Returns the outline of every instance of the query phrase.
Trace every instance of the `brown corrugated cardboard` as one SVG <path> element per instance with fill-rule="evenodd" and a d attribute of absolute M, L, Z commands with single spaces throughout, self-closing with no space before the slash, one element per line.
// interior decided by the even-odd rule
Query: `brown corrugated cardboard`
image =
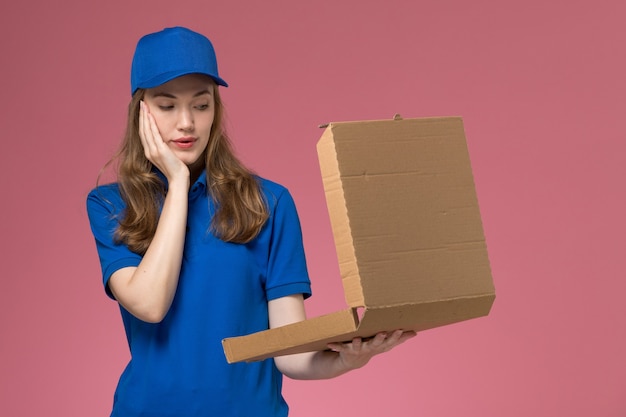
<path fill-rule="evenodd" d="M 348 341 L 357 336 L 370 337 L 378 332 L 400 329 L 419 331 L 487 315 L 494 301 L 495 295 L 462 119 L 457 117 L 409 119 L 395 118 L 391 120 L 331 123 L 327 126 L 317 146 L 323 181 L 348 309 L 279 328 L 223 340 L 224 351 L 229 362 L 252 361 L 287 354 L 324 349 L 329 342 Z"/>

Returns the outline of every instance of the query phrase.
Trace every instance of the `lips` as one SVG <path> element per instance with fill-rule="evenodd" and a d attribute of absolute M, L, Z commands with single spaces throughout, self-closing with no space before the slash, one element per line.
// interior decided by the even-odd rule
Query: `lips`
<path fill-rule="evenodd" d="M 172 141 L 176 146 L 183 149 L 192 147 L 196 140 L 196 138 L 192 137 L 182 137 L 184 138 L 179 138 Z"/>

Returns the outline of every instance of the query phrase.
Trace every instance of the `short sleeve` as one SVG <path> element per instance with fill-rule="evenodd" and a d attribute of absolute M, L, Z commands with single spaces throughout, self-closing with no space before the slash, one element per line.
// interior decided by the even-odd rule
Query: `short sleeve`
<path fill-rule="evenodd" d="M 268 300 L 276 299 L 282 297 L 295 294 L 303 294 L 305 299 L 311 296 L 311 286 L 307 268 L 302 236 L 301 226 L 294 201 L 288 190 L 284 189 L 275 198 L 275 204 L 272 209 L 270 221 L 271 231 L 268 268 L 266 282 L 266 293 Z"/>
<path fill-rule="evenodd" d="M 131 251 L 126 245 L 114 242 L 114 233 L 117 227 L 119 215 L 123 212 L 124 204 L 117 190 L 117 186 L 112 184 L 99 187 L 90 192 L 87 198 L 87 211 L 101 266 L 103 282 L 106 293 L 110 298 L 114 298 L 108 287 L 108 281 L 113 273 L 121 268 L 138 266 L 141 260 L 141 256 Z"/>

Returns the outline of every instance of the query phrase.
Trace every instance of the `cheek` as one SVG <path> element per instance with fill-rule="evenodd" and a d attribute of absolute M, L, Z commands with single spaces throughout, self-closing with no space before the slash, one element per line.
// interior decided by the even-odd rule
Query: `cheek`
<path fill-rule="evenodd" d="M 204 117 L 199 120 L 200 126 L 198 126 L 207 136 L 210 134 L 214 120 L 214 116 L 215 115 L 212 114 L 208 115 L 206 116 L 208 117 Z"/>
<path fill-rule="evenodd" d="M 166 131 L 168 126 L 167 117 L 165 117 L 161 114 L 157 113 L 152 113 L 156 125 L 159 131 L 159 133 L 162 133 Z"/>

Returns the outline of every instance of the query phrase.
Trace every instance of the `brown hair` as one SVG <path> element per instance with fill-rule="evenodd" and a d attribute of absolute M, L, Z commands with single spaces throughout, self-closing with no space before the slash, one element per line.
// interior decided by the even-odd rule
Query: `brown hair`
<path fill-rule="evenodd" d="M 216 85 L 214 89 L 215 115 L 209 140 L 204 156 L 207 179 L 207 192 L 215 204 L 216 210 L 209 229 L 223 241 L 237 243 L 247 243 L 257 236 L 268 217 L 268 209 L 257 179 L 235 156 L 229 139 L 223 126 L 224 108 Z M 153 165 L 145 156 L 139 135 L 139 105 L 145 94 L 145 90 L 139 89 L 134 94 L 129 105 L 127 127 L 121 147 L 114 159 L 118 160 L 117 178 L 121 195 L 126 204 L 126 209 L 119 221 L 119 225 L 115 233 L 116 241 L 125 244 L 136 253 L 144 254 L 151 242 L 156 230 L 161 206 L 165 197 L 166 189 L 165 185 L 153 169 Z"/>

